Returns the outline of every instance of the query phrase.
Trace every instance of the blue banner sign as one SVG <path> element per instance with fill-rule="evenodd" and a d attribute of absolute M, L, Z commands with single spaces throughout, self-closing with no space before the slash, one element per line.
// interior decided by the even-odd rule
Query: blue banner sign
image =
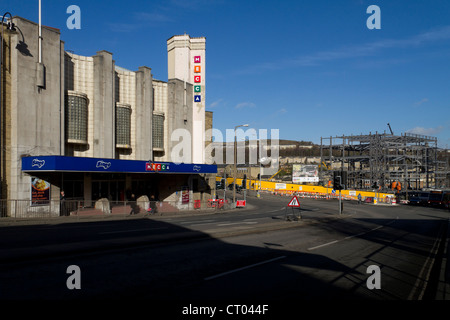
<path fill-rule="evenodd" d="M 35 156 L 31 157 L 22 157 L 22 172 L 104 172 L 143 173 L 186 173 L 190 174 L 205 173 L 217 173 L 217 165 L 182 163 L 160 162 L 154 162 L 135 160 L 128 160 L 100 158 L 74 157 L 62 156 Z"/>

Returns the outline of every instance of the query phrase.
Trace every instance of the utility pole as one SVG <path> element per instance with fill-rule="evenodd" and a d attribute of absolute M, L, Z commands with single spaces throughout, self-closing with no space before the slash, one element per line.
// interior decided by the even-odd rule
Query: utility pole
<path fill-rule="evenodd" d="M 243 124 L 245 125 L 241 125 L 235 126 L 234 131 L 234 159 L 233 186 L 233 203 L 235 206 L 236 200 L 236 185 L 237 167 L 237 144 L 236 129 L 240 127 L 248 127 L 248 124 Z"/>
<path fill-rule="evenodd" d="M 341 189 L 343 188 L 342 183 L 342 173 L 341 171 L 341 175 L 338 176 L 336 170 L 334 173 L 333 182 L 333 186 L 334 190 L 339 190 L 339 213 L 341 216 L 342 212 L 342 206 Z"/>
<path fill-rule="evenodd" d="M 226 192 L 227 184 L 227 180 L 226 167 L 224 170 L 224 196 L 223 194 L 224 201 L 225 203 L 226 197 Z"/>
<path fill-rule="evenodd" d="M 339 176 L 339 187 L 340 185 L 339 192 L 339 213 L 341 216 L 342 212 L 342 204 L 341 193 L 342 183 L 341 176 Z"/>

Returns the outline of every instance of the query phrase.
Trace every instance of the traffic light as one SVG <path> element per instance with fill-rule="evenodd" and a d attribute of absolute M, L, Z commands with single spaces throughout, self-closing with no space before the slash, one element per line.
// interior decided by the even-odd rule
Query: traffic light
<path fill-rule="evenodd" d="M 245 189 L 246 189 L 247 182 L 247 178 L 245 173 L 244 176 L 244 177 L 242 181 L 242 188 Z"/>
<path fill-rule="evenodd" d="M 343 189 L 342 186 L 341 176 L 339 175 L 335 175 L 333 179 L 333 188 L 336 190 L 341 190 Z"/>
<path fill-rule="evenodd" d="M 348 181 L 347 177 L 348 179 L 347 171 L 343 170 L 340 172 L 341 178 L 341 189 L 347 189 L 347 184 L 348 186 L 347 179 Z"/>

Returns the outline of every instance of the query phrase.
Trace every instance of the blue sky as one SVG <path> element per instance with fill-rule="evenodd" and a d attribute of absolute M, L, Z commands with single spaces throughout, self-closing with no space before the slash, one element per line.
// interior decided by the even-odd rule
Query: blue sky
<path fill-rule="evenodd" d="M 395 134 L 410 132 L 438 137 L 439 146 L 450 148 L 450 0 L 416 1 L 344 0 L 340 1 L 308 0 L 301 1 L 273 0 L 199 0 L 127 1 L 42 0 L 42 24 L 60 29 L 65 48 L 77 54 L 90 56 L 101 50 L 111 51 L 117 65 L 134 71 L 144 65 L 151 68 L 154 78 L 167 81 L 167 57 L 166 42 L 171 36 L 186 33 L 193 37 L 206 37 L 206 110 L 214 112 L 214 127 L 222 131 L 247 122 L 254 129 L 279 129 L 280 139 L 304 140 L 320 143 L 320 137 L 389 132 L 389 122 Z M 24 0 L 8 1 L 0 0 L 2 10 L 38 22 L 38 0 Z M 65 24 L 70 15 L 66 12 L 68 5 L 78 5 L 81 10 L 81 30 L 69 30 Z M 381 29 L 367 29 L 366 22 L 371 15 L 365 12 L 370 5 L 377 5 L 381 11 Z"/>

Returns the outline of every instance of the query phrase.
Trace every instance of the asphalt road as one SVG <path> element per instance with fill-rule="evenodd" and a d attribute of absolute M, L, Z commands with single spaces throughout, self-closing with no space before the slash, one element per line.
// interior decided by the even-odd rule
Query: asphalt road
<path fill-rule="evenodd" d="M 440 250 L 445 247 L 449 218 L 448 211 L 428 208 L 406 206 L 360 205 L 346 201 L 343 214 L 339 215 L 336 201 L 301 199 L 301 210 L 294 213 L 302 219 L 286 221 L 286 214 L 293 213 L 285 207 L 290 198 L 266 195 L 262 199 L 248 198 L 248 208 L 223 213 L 169 216 L 139 217 L 78 223 L 56 223 L 0 227 L 0 300 L 78 300 L 119 299 L 123 300 L 177 302 L 171 311 L 178 315 L 183 307 L 201 301 L 217 306 L 216 314 L 226 314 L 226 306 L 231 303 L 243 304 L 249 301 L 278 308 L 286 302 L 349 301 L 397 301 L 437 299 L 436 293 L 447 283 L 442 283 Z M 66 271 L 70 265 L 79 266 L 81 289 L 68 289 L 67 282 L 71 274 Z M 368 281 L 375 284 L 369 266 L 379 267 L 379 289 L 368 289 Z"/>

